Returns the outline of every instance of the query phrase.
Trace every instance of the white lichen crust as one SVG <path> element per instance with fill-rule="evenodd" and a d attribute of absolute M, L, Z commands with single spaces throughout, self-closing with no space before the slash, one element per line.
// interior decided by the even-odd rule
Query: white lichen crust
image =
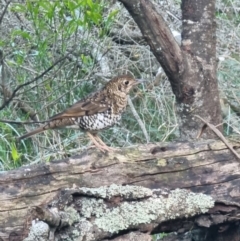
<path fill-rule="evenodd" d="M 122 196 L 128 199 L 129 197 L 137 199 L 137 198 L 141 197 L 141 199 L 131 201 L 127 200 L 127 201 L 122 200 L 119 204 L 109 206 L 103 199 L 89 198 L 86 197 L 81 200 L 81 209 L 80 213 L 83 218 L 89 219 L 90 217 L 94 217 L 93 225 L 95 225 L 106 232 L 117 233 L 121 230 L 123 230 L 136 227 L 141 224 L 147 224 L 153 222 L 161 222 L 177 218 L 194 216 L 194 215 L 207 212 L 210 208 L 214 206 L 214 202 L 211 197 L 200 193 L 200 194 L 190 192 L 182 189 L 178 189 L 168 192 L 167 195 L 159 195 L 159 190 L 152 191 L 146 188 L 133 186 L 121 186 L 113 185 L 109 187 L 94 188 L 94 189 L 85 188 L 86 194 L 109 199 L 115 196 Z"/>
<path fill-rule="evenodd" d="M 56 235 L 61 240 L 68 240 L 89 241 L 100 240 L 103 238 L 109 237 L 123 230 L 136 229 L 141 229 L 150 224 L 155 227 L 165 221 L 189 217 L 206 212 L 215 205 L 212 197 L 199 193 L 193 193 L 187 190 L 182 189 L 178 189 L 171 191 L 164 189 L 158 189 L 152 190 L 139 186 L 124 186 L 112 185 L 108 187 L 92 188 L 78 188 L 68 189 L 70 194 L 77 194 L 76 198 L 70 199 L 73 201 L 68 203 L 63 210 L 59 211 L 59 215 L 62 219 L 62 223 L 69 224 L 62 227 L 67 227 Z M 32 241 L 37 239 L 41 241 L 49 240 L 50 235 L 54 236 L 54 231 L 51 231 L 49 227 L 46 223 L 39 221 L 31 226 L 29 236 L 23 241 Z"/>
<path fill-rule="evenodd" d="M 33 222 L 29 232 L 28 237 L 23 240 L 26 241 L 33 241 L 37 240 L 40 241 L 44 241 L 48 240 L 50 230 L 49 225 L 42 221 L 37 221 L 39 222 Z"/>
<path fill-rule="evenodd" d="M 149 189 L 144 187 L 138 186 L 132 186 L 128 185 L 124 186 L 113 184 L 108 187 L 107 186 L 103 186 L 98 188 L 86 188 L 84 187 L 79 189 L 80 192 L 87 195 L 91 195 L 95 197 L 99 197 L 105 199 L 111 199 L 111 198 L 116 196 L 120 196 L 125 199 L 138 199 L 147 197 L 152 196 L 152 190 Z"/>

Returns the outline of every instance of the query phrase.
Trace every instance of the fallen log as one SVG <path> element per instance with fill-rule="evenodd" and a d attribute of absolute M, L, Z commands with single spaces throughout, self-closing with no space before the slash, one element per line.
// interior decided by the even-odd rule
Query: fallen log
<path fill-rule="evenodd" d="M 238 217 L 240 209 L 239 202 L 240 197 L 239 193 L 240 175 L 239 162 L 229 149 L 221 141 L 206 140 L 194 143 L 184 142 L 151 144 L 122 149 L 114 153 L 104 154 L 91 149 L 79 155 L 62 160 L 44 164 L 23 167 L 18 169 L 0 174 L 0 187 L 1 191 L 0 202 L 0 240 L 20 240 L 31 241 L 41 237 L 41 240 L 66 240 L 66 236 L 71 240 L 114 240 L 151 240 L 150 234 L 158 232 L 185 232 L 196 227 L 207 227 L 216 226 L 218 231 L 224 230 L 225 225 L 238 222 Z M 234 148 L 238 153 L 240 145 L 235 145 Z"/>

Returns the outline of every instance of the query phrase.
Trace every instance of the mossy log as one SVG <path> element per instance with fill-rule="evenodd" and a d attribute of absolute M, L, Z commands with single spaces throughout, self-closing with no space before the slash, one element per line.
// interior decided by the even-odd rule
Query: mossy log
<path fill-rule="evenodd" d="M 37 240 L 36 235 L 41 240 L 107 240 L 113 237 L 117 240 L 151 240 L 150 233 L 175 231 L 182 232 L 198 227 L 207 227 L 214 226 L 221 231 L 230 223 L 237 223 L 240 209 L 240 194 L 239 190 L 240 182 L 240 163 L 227 147 L 221 141 L 207 140 L 193 143 L 185 142 L 149 144 L 122 149 L 114 153 L 103 154 L 96 150 L 90 149 L 80 155 L 44 164 L 23 167 L 13 171 L 5 172 L 0 174 L 0 187 L 1 191 L 0 202 L 0 240 L 24 240 L 28 241 Z M 234 149 L 238 152 L 240 145 L 235 145 Z"/>

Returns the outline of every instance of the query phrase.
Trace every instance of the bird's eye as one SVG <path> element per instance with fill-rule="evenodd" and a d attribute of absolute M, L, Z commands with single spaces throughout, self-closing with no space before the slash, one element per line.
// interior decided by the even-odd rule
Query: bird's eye
<path fill-rule="evenodd" d="M 125 85 L 128 85 L 129 83 L 129 81 L 125 81 Z"/>

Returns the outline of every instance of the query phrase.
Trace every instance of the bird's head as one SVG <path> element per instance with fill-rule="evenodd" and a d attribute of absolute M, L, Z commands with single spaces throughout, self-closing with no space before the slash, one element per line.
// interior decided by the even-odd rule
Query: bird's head
<path fill-rule="evenodd" d="M 142 82 L 141 80 L 134 79 L 134 78 L 128 75 L 120 75 L 122 76 L 118 76 L 112 79 L 106 86 L 107 90 L 109 88 L 114 92 L 122 92 L 122 94 L 126 94 L 127 95 L 132 88 L 134 86 Z"/>

